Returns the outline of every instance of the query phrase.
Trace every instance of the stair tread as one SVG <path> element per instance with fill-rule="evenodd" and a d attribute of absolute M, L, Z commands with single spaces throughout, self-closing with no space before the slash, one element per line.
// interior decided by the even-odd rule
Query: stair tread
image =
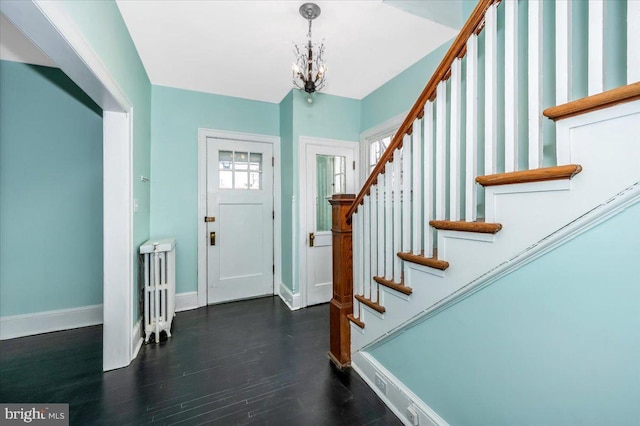
<path fill-rule="evenodd" d="M 428 224 L 437 229 L 446 230 L 450 230 L 483 233 L 489 233 L 494 234 L 498 232 L 502 229 L 502 225 L 498 223 L 488 223 L 483 220 L 473 221 L 475 222 L 441 220 L 432 220 Z"/>
<path fill-rule="evenodd" d="M 374 276 L 373 279 L 379 284 L 400 292 L 409 296 L 412 292 L 412 288 L 405 285 L 401 283 L 397 283 L 390 280 L 385 279 L 384 277 Z"/>
<path fill-rule="evenodd" d="M 384 313 L 386 310 L 382 305 L 367 298 L 362 295 L 355 295 L 355 298 L 362 303 L 380 313 Z"/>
<path fill-rule="evenodd" d="M 604 108 L 610 107 L 620 103 L 629 102 L 635 100 L 640 99 L 640 81 L 623 86 L 576 100 L 563 104 L 548 108 L 543 111 L 543 115 L 555 121 Z"/>
<path fill-rule="evenodd" d="M 449 263 L 443 260 L 439 260 L 437 257 L 437 251 L 435 248 L 433 252 L 433 257 L 428 258 L 421 255 L 417 255 L 410 253 L 401 252 L 397 253 L 398 257 L 399 257 L 403 260 L 418 264 L 440 270 L 445 270 L 449 267 Z"/>
<path fill-rule="evenodd" d="M 574 176 L 582 171 L 582 167 L 577 164 L 569 164 L 571 165 L 557 166 L 530 170 L 479 176 L 476 178 L 476 182 L 483 186 L 488 186 L 536 182 L 553 180 L 570 179 Z"/>
<path fill-rule="evenodd" d="M 347 318 L 357 326 L 362 329 L 364 329 L 365 325 L 364 322 L 360 321 L 360 319 L 355 317 L 353 314 L 349 314 L 348 313 Z"/>

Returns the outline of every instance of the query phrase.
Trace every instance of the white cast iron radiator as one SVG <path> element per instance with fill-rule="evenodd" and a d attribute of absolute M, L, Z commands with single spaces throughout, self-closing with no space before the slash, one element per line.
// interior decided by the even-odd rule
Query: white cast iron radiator
<path fill-rule="evenodd" d="M 173 318 L 175 314 L 175 238 L 158 240 L 149 240 L 140 247 L 140 253 L 144 255 L 144 321 L 145 343 L 149 341 L 151 334 L 155 332 L 155 343 L 160 342 L 160 332 L 164 330 L 169 338 Z"/>

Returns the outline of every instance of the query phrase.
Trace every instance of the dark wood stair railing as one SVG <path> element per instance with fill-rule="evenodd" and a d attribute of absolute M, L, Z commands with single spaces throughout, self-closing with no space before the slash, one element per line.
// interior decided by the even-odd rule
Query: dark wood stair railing
<path fill-rule="evenodd" d="M 347 220 L 346 212 L 352 204 L 355 198 L 355 194 L 335 194 L 329 202 L 332 206 L 333 293 L 330 303 L 330 347 L 329 356 L 332 362 L 340 369 L 350 365 L 351 346 L 349 316 L 353 315 L 353 276 L 352 253 L 352 229 L 351 222 Z"/>

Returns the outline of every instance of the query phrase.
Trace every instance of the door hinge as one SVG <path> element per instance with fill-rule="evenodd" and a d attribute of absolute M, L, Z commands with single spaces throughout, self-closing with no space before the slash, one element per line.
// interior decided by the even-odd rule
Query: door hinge
<path fill-rule="evenodd" d="M 272 210 L 272 219 L 275 219 L 275 212 L 276 211 Z"/>
<path fill-rule="evenodd" d="M 356 170 L 356 164 L 355 159 L 352 163 L 353 170 Z"/>
<path fill-rule="evenodd" d="M 272 159 L 272 166 L 275 166 L 275 160 L 273 156 Z"/>
<path fill-rule="evenodd" d="M 272 272 L 274 276 L 275 274 L 275 264 L 273 264 L 272 267 Z"/>

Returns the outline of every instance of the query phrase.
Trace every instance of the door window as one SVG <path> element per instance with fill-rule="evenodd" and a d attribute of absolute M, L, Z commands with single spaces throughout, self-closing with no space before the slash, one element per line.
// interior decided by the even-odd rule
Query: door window
<path fill-rule="evenodd" d="M 343 156 L 335 156 L 317 154 L 316 158 L 317 182 L 316 215 L 316 231 L 321 232 L 331 230 L 332 213 L 329 201 L 334 194 L 342 193 L 346 193 L 346 158 Z"/>
<path fill-rule="evenodd" d="M 238 189 L 261 190 L 263 186 L 262 183 L 263 161 L 262 153 L 256 153 L 236 151 L 219 151 L 219 189 Z"/>

